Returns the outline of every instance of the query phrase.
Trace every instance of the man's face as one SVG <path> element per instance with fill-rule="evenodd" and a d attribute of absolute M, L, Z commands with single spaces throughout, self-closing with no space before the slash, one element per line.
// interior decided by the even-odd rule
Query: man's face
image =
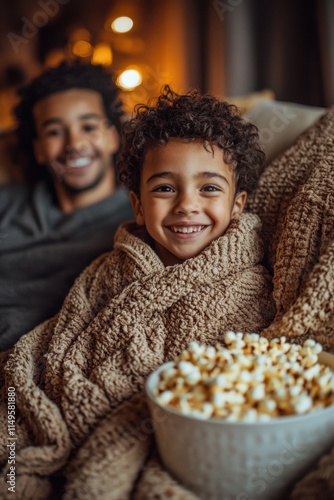
<path fill-rule="evenodd" d="M 202 141 L 190 142 L 171 138 L 166 145 L 153 147 L 147 151 L 143 164 L 140 187 L 140 199 L 131 191 L 130 196 L 138 224 L 145 224 L 147 231 L 155 242 L 155 250 L 165 265 L 173 265 L 197 255 L 215 239 L 224 234 L 232 219 L 239 216 L 243 209 L 247 196 L 245 191 L 235 194 L 235 177 L 230 167 L 224 162 L 222 152 L 218 147 L 214 146 L 213 151 L 205 149 Z"/>
<path fill-rule="evenodd" d="M 99 185 L 110 175 L 111 155 L 117 151 L 119 140 L 117 132 L 114 126 L 108 125 L 101 96 L 98 92 L 86 89 L 72 89 L 53 94 L 39 101 L 33 108 L 37 137 L 34 142 L 34 151 L 38 163 L 44 164 L 51 170 L 54 180 L 62 190 L 67 191 L 73 195 L 95 189 Z"/>

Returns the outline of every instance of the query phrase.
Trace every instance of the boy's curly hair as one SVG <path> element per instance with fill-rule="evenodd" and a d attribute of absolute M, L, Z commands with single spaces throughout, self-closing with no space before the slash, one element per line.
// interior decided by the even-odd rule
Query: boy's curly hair
<path fill-rule="evenodd" d="M 33 114 L 33 108 L 36 103 L 45 98 L 53 94 L 73 89 L 82 89 L 93 90 L 99 93 L 101 96 L 108 121 L 114 125 L 120 134 L 121 128 L 121 118 L 123 114 L 121 103 L 119 99 L 119 90 L 114 81 L 113 76 L 101 65 L 93 65 L 76 60 L 71 62 L 63 61 L 59 65 L 44 72 L 27 85 L 22 88 L 18 92 L 21 98 L 20 102 L 13 111 L 17 122 L 17 134 L 19 145 L 27 160 L 27 168 L 29 171 L 29 177 L 36 180 L 47 175 L 47 169 L 37 166 L 33 149 L 33 141 L 36 136 L 35 120 Z"/>
<path fill-rule="evenodd" d="M 140 104 L 135 107 L 135 116 L 131 119 L 124 123 L 122 130 L 122 145 L 117 164 L 117 168 L 120 181 L 124 183 L 129 191 L 134 191 L 139 197 L 141 171 L 145 155 L 150 147 L 165 144 L 172 138 L 195 140 L 201 140 L 206 148 L 216 146 L 222 149 L 223 159 L 235 171 L 236 181 L 236 193 L 244 190 L 250 192 L 254 189 L 257 183 L 259 169 L 264 161 L 265 155 L 258 143 L 258 128 L 242 118 L 237 107 L 209 95 L 202 95 L 196 90 L 190 91 L 183 95 L 176 94 L 169 86 L 165 85 L 154 106 Z"/>

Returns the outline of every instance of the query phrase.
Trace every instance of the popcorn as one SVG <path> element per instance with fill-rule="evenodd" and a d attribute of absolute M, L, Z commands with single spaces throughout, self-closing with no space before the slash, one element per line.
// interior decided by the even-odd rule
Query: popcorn
<path fill-rule="evenodd" d="M 253 386 L 249 393 L 249 399 L 252 401 L 259 401 L 265 398 L 265 386 L 262 382 L 258 385 Z"/>
<path fill-rule="evenodd" d="M 227 331 L 224 337 L 225 345 L 207 346 L 192 341 L 174 362 L 173 366 L 162 371 L 155 395 L 158 402 L 165 406 L 169 406 L 187 415 L 195 416 L 202 419 L 213 418 L 221 418 L 231 422 L 264 422 L 281 416 L 300 415 L 324 408 L 334 403 L 334 372 L 328 367 L 318 363 L 318 355 L 323 347 L 312 339 L 306 340 L 302 346 L 288 343 L 285 337 L 269 340 L 254 333 L 246 333 Z"/>

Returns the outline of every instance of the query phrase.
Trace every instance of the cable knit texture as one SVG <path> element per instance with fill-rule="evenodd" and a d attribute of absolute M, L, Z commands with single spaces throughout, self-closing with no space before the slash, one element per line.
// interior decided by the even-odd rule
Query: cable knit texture
<path fill-rule="evenodd" d="M 164 471 L 154 454 L 153 435 L 143 389 L 146 378 L 155 368 L 179 354 L 192 339 L 214 345 L 228 329 L 243 331 L 261 331 L 270 324 L 274 316 L 271 276 L 260 264 L 263 254 L 263 246 L 259 234 L 261 223 L 256 215 L 245 213 L 231 224 L 225 235 L 214 241 L 199 255 L 179 265 L 166 268 L 149 245 L 136 235 L 138 228 L 134 223 L 121 226 L 116 234 L 114 250 L 94 261 L 75 282 L 58 315 L 38 327 L 18 342 L 6 365 L 6 386 L 15 386 L 17 410 L 16 490 L 20 499 L 54 498 L 75 499 L 125 499 L 133 495 L 137 499 L 160 498 L 195 498 Z M 7 459 L 6 441 L 2 449 L 2 458 Z M 6 489 L 4 482 L 0 487 L 3 493 Z"/>
<path fill-rule="evenodd" d="M 295 144 L 265 170 L 261 177 L 259 186 L 249 203 L 250 211 L 260 214 L 263 225 L 263 236 L 268 266 L 273 273 L 274 294 L 277 311 L 275 321 L 262 333 L 269 338 L 287 336 L 289 341 L 301 343 L 307 338 L 313 338 L 322 344 L 325 350 L 334 353 L 334 108 L 331 108 L 315 125 L 298 138 Z M 315 469 L 295 487 L 291 497 L 295 500 L 313 500 L 334 498 L 334 447 L 332 452 L 323 458 Z"/>

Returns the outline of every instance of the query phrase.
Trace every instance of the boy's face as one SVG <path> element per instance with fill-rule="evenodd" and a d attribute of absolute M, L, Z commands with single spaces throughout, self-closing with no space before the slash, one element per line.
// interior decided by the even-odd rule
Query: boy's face
<path fill-rule="evenodd" d="M 119 143 L 118 135 L 114 126 L 108 126 L 101 96 L 98 92 L 87 89 L 72 89 L 50 95 L 36 103 L 33 109 L 37 134 L 34 144 L 35 155 L 38 163 L 47 165 L 53 174 L 54 181 L 72 194 L 84 192 L 93 189 L 102 182 L 110 169 L 111 163 L 111 155 L 117 150 Z"/>
<path fill-rule="evenodd" d="M 214 240 L 224 234 L 232 219 L 238 217 L 243 210 L 247 196 L 245 191 L 235 196 L 235 181 L 234 174 L 228 165 L 223 161 L 222 152 L 218 147 L 214 147 L 213 152 L 204 148 L 202 141 L 190 142 L 172 138 L 166 145 L 154 147 L 147 152 L 143 164 L 140 188 L 140 200 L 132 191 L 130 195 L 137 223 L 146 226 L 148 232 L 155 242 L 155 250 L 165 265 L 173 265 L 197 255 Z"/>

